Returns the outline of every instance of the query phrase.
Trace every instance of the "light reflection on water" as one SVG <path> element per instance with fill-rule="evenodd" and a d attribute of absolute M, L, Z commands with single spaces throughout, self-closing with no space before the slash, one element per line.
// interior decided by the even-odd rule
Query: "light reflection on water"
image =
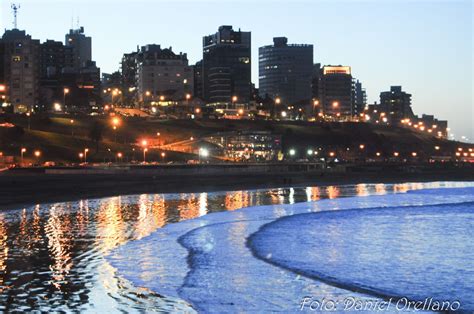
<path fill-rule="evenodd" d="M 135 288 L 115 275 L 115 270 L 104 260 L 104 255 L 112 249 L 129 241 L 142 238 L 164 225 L 198 217 L 213 212 L 238 209 L 251 206 L 316 201 L 320 199 L 399 192 L 427 187 L 439 188 L 439 183 L 421 184 L 362 184 L 351 186 L 310 187 L 206 193 L 146 194 L 131 196 L 122 196 L 55 204 L 37 205 L 26 209 L 0 212 L 0 310 L 54 310 L 127 311 L 158 307 L 164 310 L 186 309 L 185 305 L 176 300 L 159 297 L 150 292 Z M 237 234 L 245 234 L 236 223 L 232 231 Z M 153 254 L 153 252 L 137 252 L 137 254 Z M 151 268 L 160 266 L 150 264 Z"/>

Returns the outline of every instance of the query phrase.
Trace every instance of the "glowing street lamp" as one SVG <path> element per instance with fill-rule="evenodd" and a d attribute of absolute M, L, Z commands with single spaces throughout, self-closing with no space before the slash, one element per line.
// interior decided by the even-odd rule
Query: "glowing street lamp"
<path fill-rule="evenodd" d="M 28 118 L 28 130 L 30 130 L 30 126 L 31 114 L 30 112 L 27 112 L 26 115 Z"/>
<path fill-rule="evenodd" d="M 360 144 L 359 147 L 362 151 L 365 147 L 365 145 L 364 144 Z"/>
<path fill-rule="evenodd" d="M 161 155 L 160 153 L 162 160 L 163 163 L 164 161 L 164 157 L 165 159 L 166 153 L 165 152 L 161 152 Z"/>
<path fill-rule="evenodd" d="M 78 155 L 80 159 L 81 164 L 83 162 L 84 152 L 83 154 L 82 152 L 78 154 Z"/>
<path fill-rule="evenodd" d="M 66 95 L 69 94 L 70 91 L 69 88 L 68 89 L 67 87 L 63 89 L 63 104 L 65 108 L 66 106 Z"/>
<path fill-rule="evenodd" d="M 307 155 L 313 155 L 314 151 L 312 149 L 308 149 L 307 151 Z"/>
<path fill-rule="evenodd" d="M 57 111 L 61 111 L 61 105 L 58 103 L 54 103 L 54 110 Z"/>
<path fill-rule="evenodd" d="M 296 150 L 294 149 L 290 149 L 289 151 L 289 155 L 292 156 L 294 156 L 296 154 Z"/>
<path fill-rule="evenodd" d="M 440 150 L 440 146 L 435 146 L 435 148 L 434 146 L 435 150 Z"/>
<path fill-rule="evenodd" d="M 119 153 L 118 151 L 117 156 L 120 162 L 122 161 L 123 154 L 120 152 Z"/>
<path fill-rule="evenodd" d="M 24 154 L 27 150 L 25 149 L 27 148 L 21 148 L 20 152 L 21 154 L 21 164 L 23 164 Z"/>
<path fill-rule="evenodd" d="M 394 157 L 398 157 L 399 156 L 399 152 L 395 152 L 393 153 Z"/>
<path fill-rule="evenodd" d="M 34 150 L 34 155 L 36 158 L 38 166 L 39 164 L 39 159 L 41 155 L 41 151 L 37 150 L 35 152 Z"/>
<path fill-rule="evenodd" d="M 203 158 L 207 158 L 209 156 L 209 152 L 208 149 L 204 148 L 200 148 L 198 153 L 199 157 L 199 162 L 201 162 L 201 157 Z"/>
<path fill-rule="evenodd" d="M 330 157 L 334 157 L 335 156 L 335 152 L 330 152 L 329 155 Z"/>
<path fill-rule="evenodd" d="M 411 153 L 412 157 L 416 157 L 417 156 L 417 152 L 413 152 Z"/>
<path fill-rule="evenodd" d="M 88 147 L 87 149 L 86 147 L 84 150 L 84 163 L 87 163 L 87 154 L 89 151 Z"/>
<path fill-rule="evenodd" d="M 146 154 L 148 150 L 148 148 L 144 147 L 143 150 L 143 162 L 146 163 Z"/>

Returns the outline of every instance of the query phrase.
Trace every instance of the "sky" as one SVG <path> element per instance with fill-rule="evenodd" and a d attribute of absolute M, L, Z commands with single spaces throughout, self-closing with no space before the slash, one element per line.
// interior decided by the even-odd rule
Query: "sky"
<path fill-rule="evenodd" d="M 412 106 L 415 114 L 433 114 L 438 118 L 448 120 L 451 131 L 458 140 L 463 136 L 474 143 L 473 38 L 473 4 L 471 0 L 432 1 L 384 0 L 373 1 L 305 0 L 270 1 L 266 0 L 209 0 L 205 1 L 193 0 L 69 0 L 2 0 L 0 6 L 1 14 L 0 27 L 11 30 L 13 19 L 10 7 L 12 2 L 19 1 L 18 28 L 27 31 L 33 38 L 42 40 L 51 39 L 64 41 L 64 36 L 71 27 L 84 26 L 86 34 L 92 37 L 93 57 L 103 72 L 109 73 L 119 69 L 119 64 L 123 53 L 134 51 L 138 45 L 160 44 L 164 47 L 172 47 L 175 52 L 187 52 L 190 64 L 202 59 L 202 36 L 215 33 L 219 25 L 233 25 L 235 29 L 252 32 L 252 80 L 258 87 L 258 47 L 272 43 L 272 37 L 287 36 L 290 43 L 314 44 L 314 61 L 323 64 L 339 64 L 352 66 L 352 76 L 361 81 L 367 92 L 369 102 L 378 101 L 380 92 L 388 90 L 391 85 L 402 85 L 403 89 L 412 94 Z"/>

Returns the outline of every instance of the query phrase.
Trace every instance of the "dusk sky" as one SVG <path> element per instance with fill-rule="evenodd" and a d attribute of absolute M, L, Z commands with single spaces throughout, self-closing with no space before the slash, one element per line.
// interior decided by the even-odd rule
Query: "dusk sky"
<path fill-rule="evenodd" d="M 314 61 L 324 64 L 339 64 L 352 66 L 352 75 L 359 79 L 366 88 L 369 102 L 379 101 L 379 92 L 389 90 L 390 85 L 402 85 L 404 90 L 412 94 L 412 101 L 415 114 L 428 113 L 449 121 L 449 125 L 457 140 L 466 135 L 472 143 L 474 139 L 473 78 L 473 1 L 257 1 L 111 1 L 58 1 L 22 0 L 18 18 L 18 27 L 41 41 L 52 39 L 64 41 L 64 36 L 73 23 L 76 28 L 78 16 L 79 23 L 93 40 L 93 58 L 104 73 L 118 70 L 122 54 L 136 50 L 136 46 L 155 43 L 167 47 L 172 46 L 175 52 L 187 52 L 191 64 L 202 58 L 202 36 L 216 32 L 219 25 L 230 25 L 252 33 L 252 79 L 258 85 L 258 47 L 272 43 L 272 38 L 276 36 L 287 36 L 290 43 L 314 44 Z M 2 1 L 0 25 L 3 29 L 12 27 L 11 1 Z"/>

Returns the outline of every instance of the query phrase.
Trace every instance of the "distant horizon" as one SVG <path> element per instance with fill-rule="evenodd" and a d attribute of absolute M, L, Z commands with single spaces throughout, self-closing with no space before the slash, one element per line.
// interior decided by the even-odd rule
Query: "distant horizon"
<path fill-rule="evenodd" d="M 379 102 L 380 92 L 391 90 L 389 86 L 402 86 L 403 90 L 412 94 L 412 107 L 416 115 L 430 114 L 441 120 L 448 120 L 449 126 L 456 139 L 465 141 L 462 136 L 468 137 L 468 142 L 474 142 L 473 75 L 474 69 L 472 53 L 473 17 L 473 6 L 471 1 L 399 1 L 364 2 L 346 1 L 298 1 L 289 3 L 264 1 L 257 4 L 246 1 L 207 1 L 201 2 L 179 1 L 141 1 L 133 3 L 106 1 L 38 1 L 26 0 L 20 2 L 21 6 L 18 15 L 18 28 L 42 42 L 51 39 L 64 42 L 64 37 L 71 27 L 84 26 L 86 36 L 92 37 L 92 58 L 101 69 L 101 73 L 110 73 L 119 70 L 122 54 L 136 51 L 137 45 L 158 44 L 164 47 L 172 47 L 175 53 L 187 53 L 189 63 L 193 64 L 202 58 L 202 37 L 216 32 L 220 25 L 232 25 L 234 29 L 252 32 L 252 81 L 258 87 L 258 48 L 273 43 L 273 37 L 287 37 L 290 44 L 312 44 L 314 48 L 314 63 L 351 66 L 353 77 L 359 80 L 367 91 L 368 103 Z M 13 16 L 9 2 L 1 5 L 1 28 L 12 29 Z"/>

